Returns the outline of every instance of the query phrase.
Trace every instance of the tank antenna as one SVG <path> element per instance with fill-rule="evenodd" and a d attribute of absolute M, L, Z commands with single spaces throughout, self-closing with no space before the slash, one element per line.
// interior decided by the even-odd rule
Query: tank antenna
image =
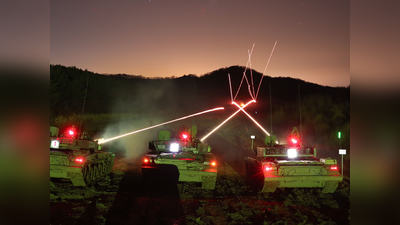
<path fill-rule="evenodd" d="M 273 135 L 272 126 L 272 104 L 271 89 L 271 85 L 269 85 L 270 97 L 270 110 L 271 124 L 271 135 Z"/>
<path fill-rule="evenodd" d="M 191 136 L 190 139 L 192 142 L 193 140 L 193 128 L 195 123 L 195 119 L 193 116 L 192 125 L 190 136 Z M 194 89 L 194 97 L 193 102 L 196 102 L 196 82 L 195 80 Z M 193 105 L 195 105 L 194 103 Z"/>
<path fill-rule="evenodd" d="M 83 107 L 81 115 L 79 130 L 81 136 L 81 129 L 83 116 L 85 105 L 87 93 L 88 83 L 88 77 L 87 79 L 85 93 L 84 101 L 83 103 Z"/>
<path fill-rule="evenodd" d="M 302 141 L 302 126 L 301 113 L 301 109 L 300 94 L 300 88 L 298 83 L 298 88 L 299 102 L 299 107 L 300 121 L 300 138 Z"/>

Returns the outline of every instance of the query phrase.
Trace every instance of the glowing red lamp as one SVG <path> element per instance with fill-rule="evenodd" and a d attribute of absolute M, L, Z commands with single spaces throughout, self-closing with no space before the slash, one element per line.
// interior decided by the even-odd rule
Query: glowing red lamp
<path fill-rule="evenodd" d="M 271 171 L 272 169 L 272 167 L 268 166 L 266 166 L 265 169 L 265 171 Z"/>
<path fill-rule="evenodd" d="M 76 157 L 75 162 L 79 163 L 83 163 L 84 161 L 84 159 L 82 158 L 77 158 Z"/>
<path fill-rule="evenodd" d="M 273 170 L 273 167 L 270 165 L 265 165 L 263 166 L 264 170 L 268 172 Z"/>

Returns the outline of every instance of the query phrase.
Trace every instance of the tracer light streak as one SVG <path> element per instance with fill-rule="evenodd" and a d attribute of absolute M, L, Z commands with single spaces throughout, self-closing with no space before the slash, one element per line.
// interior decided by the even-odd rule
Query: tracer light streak
<path fill-rule="evenodd" d="M 254 123 L 258 126 L 269 136 L 271 135 L 256 121 L 244 110 L 242 109 L 245 107 L 241 108 L 236 102 L 232 102 L 232 104 L 234 104 L 241 109 L 238 110 L 242 110 Z"/>
<path fill-rule="evenodd" d="M 255 100 L 251 100 L 242 107 L 238 106 L 240 109 L 233 114 L 224 121 L 210 132 L 204 137 L 200 140 L 203 141 L 205 139 L 220 127 L 234 116 L 241 110 L 251 103 L 253 102 L 257 102 Z"/>
<path fill-rule="evenodd" d="M 208 110 L 186 116 L 176 119 L 166 122 L 156 125 L 145 128 L 135 131 L 121 135 L 111 138 L 105 140 L 99 141 L 99 144 L 103 143 L 120 138 L 126 136 L 140 132 L 151 129 L 157 127 L 174 122 L 192 117 L 206 113 L 207 113 L 218 110 L 222 110 L 225 108 L 223 107 L 220 107 Z"/>

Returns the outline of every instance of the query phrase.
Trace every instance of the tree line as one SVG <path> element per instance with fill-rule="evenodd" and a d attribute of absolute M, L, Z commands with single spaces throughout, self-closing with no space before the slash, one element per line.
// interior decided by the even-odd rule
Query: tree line
<path fill-rule="evenodd" d="M 178 77 L 161 78 L 157 77 L 149 78 L 138 75 L 117 74 L 113 75 L 100 74 L 74 67 L 68 67 L 60 65 L 50 65 L 50 120 L 62 116 L 66 117 L 79 114 L 134 113 L 148 115 L 186 115 L 211 108 L 230 105 L 230 93 L 228 79 L 228 74 L 230 74 L 234 92 L 238 88 L 245 68 L 240 66 L 233 66 L 219 69 L 200 76 L 191 74 Z M 302 130 L 303 135 L 309 142 L 320 142 L 331 147 L 342 146 L 349 146 L 350 124 L 350 87 L 328 87 L 288 77 L 275 77 L 265 76 L 262 82 L 257 103 L 252 110 L 262 117 L 256 119 L 266 126 L 270 126 L 271 115 L 273 120 L 274 133 L 286 134 L 290 132 L 294 126 Z M 242 87 L 237 97 L 238 101 L 247 102 L 250 98 L 246 88 Z M 252 73 L 256 89 L 263 74 L 253 70 Z M 342 139 L 338 141 L 337 134 L 338 130 L 342 132 Z M 272 106 L 272 115 L 270 112 Z"/>

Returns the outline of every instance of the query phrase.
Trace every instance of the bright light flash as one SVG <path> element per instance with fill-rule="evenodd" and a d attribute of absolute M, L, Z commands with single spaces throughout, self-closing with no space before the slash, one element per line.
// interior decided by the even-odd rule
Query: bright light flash
<path fill-rule="evenodd" d="M 272 169 L 272 167 L 268 166 L 266 166 L 265 169 L 267 171 L 271 171 Z"/>
<path fill-rule="evenodd" d="M 140 132 L 151 129 L 157 127 L 174 122 L 192 117 L 206 113 L 207 113 L 218 110 L 222 110 L 225 108 L 223 107 L 220 107 L 208 110 L 207 110 L 197 113 L 193 114 L 183 117 L 173 120 L 156 125 L 145 128 L 135 131 L 121 135 L 111 138 L 105 140 L 99 141 L 99 144 L 103 143 L 120 138 L 126 136 Z"/>
<path fill-rule="evenodd" d="M 287 150 L 288 158 L 296 158 L 297 156 L 297 150 L 293 148 Z"/>
<path fill-rule="evenodd" d="M 76 158 L 75 161 L 79 163 L 83 162 L 83 158 Z"/>
<path fill-rule="evenodd" d="M 171 143 L 170 146 L 170 152 L 178 152 L 179 150 L 179 144 L 177 143 Z"/>
<path fill-rule="evenodd" d="M 245 107 L 241 108 L 236 102 L 232 102 L 232 104 L 234 104 L 241 109 L 238 110 L 242 110 L 254 123 L 258 126 L 269 136 L 271 135 L 256 121 L 244 110 L 242 109 Z"/>
<path fill-rule="evenodd" d="M 203 141 L 205 139 L 220 127 L 234 116 L 249 104 L 253 102 L 257 102 L 254 100 L 252 100 L 250 101 L 242 107 L 238 106 L 240 109 L 233 114 L 219 125 L 210 132 L 204 137 L 200 140 Z"/>

